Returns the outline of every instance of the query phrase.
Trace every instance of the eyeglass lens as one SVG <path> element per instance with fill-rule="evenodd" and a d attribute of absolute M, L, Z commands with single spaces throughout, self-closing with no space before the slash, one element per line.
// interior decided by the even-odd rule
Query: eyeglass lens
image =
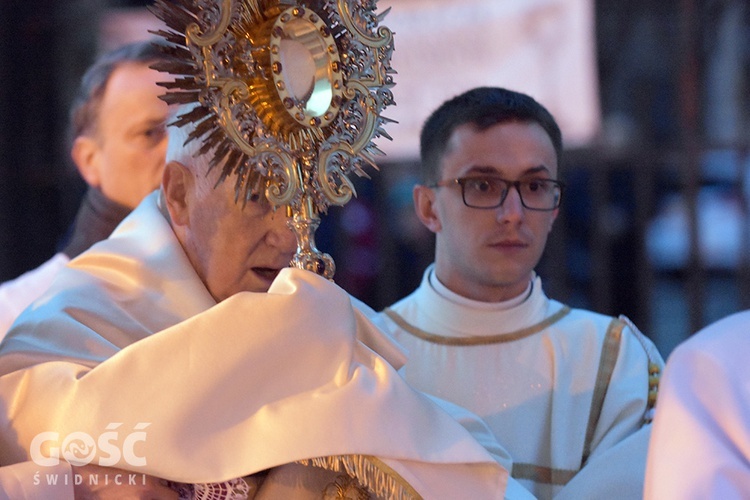
<path fill-rule="evenodd" d="M 511 187 L 516 187 L 520 195 L 523 206 L 530 209 L 549 210 L 556 208 L 559 204 L 560 196 L 560 187 L 555 181 L 546 179 L 535 179 L 511 182 L 500 179 L 484 178 L 464 178 L 459 181 L 462 186 L 464 201 L 467 206 L 479 208 L 492 208 L 502 205 Z"/>

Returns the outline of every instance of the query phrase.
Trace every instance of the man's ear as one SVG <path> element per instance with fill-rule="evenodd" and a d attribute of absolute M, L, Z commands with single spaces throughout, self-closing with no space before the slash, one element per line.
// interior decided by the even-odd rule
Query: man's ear
<path fill-rule="evenodd" d="M 548 231 L 548 233 L 552 231 L 554 223 L 557 218 L 559 214 L 559 208 L 557 209 L 555 209 L 550 220 Z"/>
<path fill-rule="evenodd" d="M 423 185 L 416 185 L 413 189 L 413 198 L 415 211 L 417 216 L 424 226 L 434 233 L 438 233 L 442 228 L 438 215 L 435 210 L 435 191 Z"/>
<path fill-rule="evenodd" d="M 194 179 L 192 174 L 186 166 L 173 160 L 165 165 L 162 181 L 162 187 L 168 211 L 173 224 L 183 226 L 189 224 L 189 195 Z"/>
<path fill-rule="evenodd" d="M 79 136 L 74 140 L 71 152 L 71 156 L 79 172 L 87 184 L 97 188 L 101 187 L 100 161 L 101 162 L 99 145 L 94 138 L 87 136 Z"/>

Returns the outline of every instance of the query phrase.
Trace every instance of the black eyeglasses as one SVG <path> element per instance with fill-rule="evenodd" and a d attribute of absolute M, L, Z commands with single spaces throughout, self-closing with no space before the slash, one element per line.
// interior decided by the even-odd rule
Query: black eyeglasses
<path fill-rule="evenodd" d="M 511 186 L 515 188 L 519 194 L 522 205 L 529 210 L 546 211 L 554 210 L 560 206 L 564 186 L 562 182 L 550 179 L 536 179 L 509 181 L 498 177 L 488 176 L 472 176 L 441 181 L 429 187 L 449 187 L 457 184 L 461 187 L 463 202 L 467 207 L 483 209 L 489 209 L 501 206 L 506 199 Z"/>

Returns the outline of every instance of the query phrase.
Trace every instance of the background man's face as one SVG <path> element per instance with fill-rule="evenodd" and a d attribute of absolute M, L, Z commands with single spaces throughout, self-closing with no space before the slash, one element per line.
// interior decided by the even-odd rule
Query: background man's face
<path fill-rule="evenodd" d="M 147 64 L 125 63 L 114 70 L 106 86 L 99 113 L 98 128 L 95 134 L 97 148 L 94 159 L 98 179 L 91 184 L 101 189 L 108 198 L 130 208 L 136 207 L 146 195 L 159 187 L 164 166 L 167 141 L 165 126 L 169 107 L 157 97 L 165 91 L 155 83 L 166 80 L 164 74 L 148 68 Z"/>
<path fill-rule="evenodd" d="M 502 206 L 494 209 L 479 209 L 466 207 L 462 201 L 460 188 L 456 186 L 431 190 L 436 226 L 432 229 L 436 234 L 436 272 L 439 279 L 455 292 L 477 300 L 496 301 L 512 298 L 523 292 L 543 251 L 557 211 L 531 211 L 523 207 L 517 191 L 511 188 Z M 511 181 L 538 178 L 557 178 L 557 161 L 553 144 L 544 129 L 536 123 L 509 122 L 496 125 L 484 131 L 478 131 L 471 125 L 462 125 L 453 132 L 442 160 L 441 179 L 446 179 L 485 174 L 495 175 Z"/>

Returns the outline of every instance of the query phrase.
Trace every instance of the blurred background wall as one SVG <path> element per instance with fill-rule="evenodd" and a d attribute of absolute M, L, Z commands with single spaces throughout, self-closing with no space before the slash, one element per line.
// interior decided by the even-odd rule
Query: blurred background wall
<path fill-rule="evenodd" d="M 394 141 L 377 143 L 386 152 L 371 180 L 356 180 L 359 197 L 342 208 L 333 208 L 318 231 L 318 246 L 332 254 L 337 264 L 336 282 L 378 310 L 412 291 L 432 257 L 432 238 L 411 213 L 411 187 L 417 180 L 416 136 L 423 120 L 441 101 L 475 85 L 500 85 L 528 92 L 550 108 L 562 125 L 567 147 L 561 177 L 568 185 L 564 205 L 539 270 L 549 294 L 561 301 L 611 314 L 627 314 L 667 355 L 674 345 L 709 322 L 750 305 L 750 225 L 747 218 L 750 181 L 750 8 L 745 0 L 515 0 L 380 0 L 379 8 L 393 7 L 384 23 L 395 31 L 396 106 L 385 113 L 400 122 L 387 128 Z M 0 4 L 0 281 L 10 279 L 51 257 L 75 213 L 84 187 L 68 157 L 67 110 L 81 75 L 97 54 L 127 41 L 145 38 L 155 22 L 146 9 L 149 1 L 60 0 L 3 0 Z"/>

